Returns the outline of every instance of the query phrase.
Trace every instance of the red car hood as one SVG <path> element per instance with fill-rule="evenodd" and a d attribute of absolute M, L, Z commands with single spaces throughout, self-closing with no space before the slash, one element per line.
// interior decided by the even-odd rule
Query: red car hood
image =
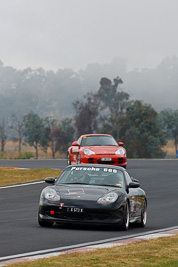
<path fill-rule="evenodd" d="M 122 147 L 116 146 L 86 146 L 82 148 L 84 149 L 82 150 L 88 149 L 93 150 L 91 151 L 95 152 L 96 155 L 102 155 L 115 154 L 116 151 L 120 148 Z"/>

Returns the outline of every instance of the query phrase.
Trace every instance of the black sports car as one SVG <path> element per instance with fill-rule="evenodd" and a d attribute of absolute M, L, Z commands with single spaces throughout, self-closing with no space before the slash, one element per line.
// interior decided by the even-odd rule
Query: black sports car
<path fill-rule="evenodd" d="M 68 166 L 57 179 L 53 178 L 46 178 L 45 181 L 51 184 L 42 190 L 40 198 L 38 220 L 40 226 L 51 226 L 55 223 L 78 223 L 101 224 L 108 224 L 118 226 L 124 230 L 129 229 L 129 223 L 137 223 L 142 227 L 146 226 L 147 214 L 147 201 L 145 193 L 140 187 L 138 180 L 132 178 L 124 168 L 118 166 L 85 164 L 75 164 L 77 165 Z"/>

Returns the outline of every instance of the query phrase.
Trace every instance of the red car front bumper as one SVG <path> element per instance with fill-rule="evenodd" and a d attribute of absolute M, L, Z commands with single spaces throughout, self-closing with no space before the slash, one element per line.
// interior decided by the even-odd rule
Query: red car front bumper
<path fill-rule="evenodd" d="M 125 156 L 111 155 L 94 155 L 88 156 L 84 155 L 86 156 L 81 156 L 81 164 L 89 164 L 87 163 L 94 164 L 104 164 L 115 165 L 123 167 L 126 167 L 127 165 L 127 160 Z"/>

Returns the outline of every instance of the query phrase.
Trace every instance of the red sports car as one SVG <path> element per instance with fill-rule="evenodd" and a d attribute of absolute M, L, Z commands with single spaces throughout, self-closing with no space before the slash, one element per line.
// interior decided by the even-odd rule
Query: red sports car
<path fill-rule="evenodd" d="M 83 163 L 84 164 L 88 163 L 99 164 L 103 164 L 118 165 L 123 167 L 126 168 L 127 164 L 126 151 L 123 147 L 123 143 L 121 142 L 117 143 L 116 141 L 111 135 L 107 134 L 85 134 L 87 135 L 82 135 L 78 140 L 73 142 L 72 144 L 68 149 L 68 153 L 67 157 L 68 161 L 68 165 L 79 163 Z"/>

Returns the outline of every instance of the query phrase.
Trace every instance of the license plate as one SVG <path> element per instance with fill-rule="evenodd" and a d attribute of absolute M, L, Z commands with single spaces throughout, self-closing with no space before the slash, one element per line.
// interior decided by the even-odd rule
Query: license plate
<path fill-rule="evenodd" d="M 102 161 L 112 161 L 112 158 L 101 158 Z"/>
<path fill-rule="evenodd" d="M 78 213 L 82 213 L 83 212 L 83 208 L 69 207 L 67 208 L 67 212 Z"/>

